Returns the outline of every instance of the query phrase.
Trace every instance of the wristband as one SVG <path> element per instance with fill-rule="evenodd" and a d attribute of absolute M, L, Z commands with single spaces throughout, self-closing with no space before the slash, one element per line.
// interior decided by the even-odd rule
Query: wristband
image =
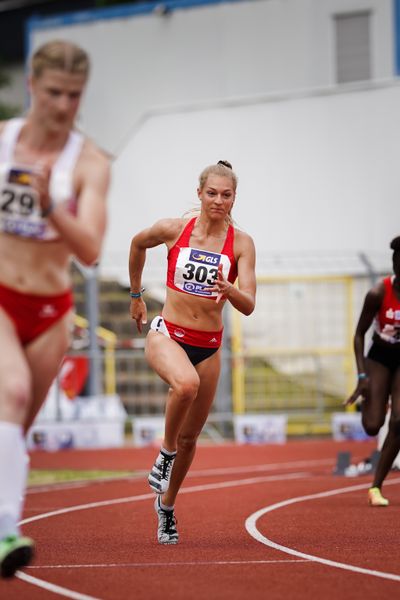
<path fill-rule="evenodd" d="M 54 204 L 51 202 L 46 209 L 42 209 L 41 214 L 42 217 L 47 217 L 53 212 L 54 208 Z"/>
<path fill-rule="evenodd" d="M 142 287 L 139 292 L 135 293 L 131 291 L 130 292 L 130 297 L 135 299 L 140 298 L 143 294 L 146 288 Z"/>
<path fill-rule="evenodd" d="M 367 374 L 364 372 L 357 374 L 357 379 L 360 380 L 365 379 L 367 378 Z"/>

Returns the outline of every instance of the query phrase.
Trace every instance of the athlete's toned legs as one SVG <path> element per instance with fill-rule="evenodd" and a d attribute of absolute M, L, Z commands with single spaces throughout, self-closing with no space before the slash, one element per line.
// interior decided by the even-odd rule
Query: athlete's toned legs
<path fill-rule="evenodd" d="M 391 391 L 391 413 L 388 430 L 384 443 L 381 449 L 380 456 L 376 469 L 373 485 L 373 487 L 381 488 L 384 481 L 391 468 L 396 457 L 400 450 L 400 369 L 399 367 L 393 375 Z"/>
<path fill-rule="evenodd" d="M 28 466 L 24 435 L 32 423 L 46 396 L 49 388 L 58 371 L 59 365 L 68 346 L 68 315 L 60 320 L 27 347 L 21 347 L 11 320 L 0 309 L 0 334 L 5 350 L 0 357 L 0 573 L 2 577 L 12 577 L 17 569 L 26 565 L 30 562 L 33 552 L 33 541 L 20 535 L 18 525 L 22 512 Z"/>
<path fill-rule="evenodd" d="M 69 312 L 54 324 L 40 336 L 28 345 L 25 350 L 32 377 L 32 395 L 27 414 L 24 420 L 24 428 L 25 434 L 29 430 L 46 397 L 52 383 L 57 375 L 63 358 L 70 344 L 70 334 L 71 312 Z"/>
<path fill-rule="evenodd" d="M 170 387 L 167 399 L 165 414 L 165 433 L 163 447 L 170 452 L 176 451 L 179 432 L 191 405 L 197 394 L 200 382 L 199 376 L 196 370 L 190 362 L 185 352 L 176 342 L 157 332 L 150 331 L 146 339 L 145 354 L 149 364 Z"/>
<path fill-rule="evenodd" d="M 157 494 L 155 504 L 158 521 L 157 537 L 160 544 L 177 544 L 179 537 L 173 508 L 176 496 L 194 457 L 197 438 L 204 424 L 214 397 L 220 368 L 219 352 L 193 367 L 186 354 L 180 346 L 169 338 L 150 330 L 146 343 L 146 356 L 149 363 L 160 376 L 170 385 L 165 414 L 165 434 L 163 446 L 149 475 L 149 484 Z"/>
<path fill-rule="evenodd" d="M 366 359 L 367 371 L 369 375 L 370 387 L 370 392 L 369 397 L 363 400 L 361 407 L 362 411 L 362 422 L 364 429 L 368 435 L 373 436 L 377 435 L 385 421 L 388 401 L 390 393 L 391 383 L 392 376 L 388 368 L 374 360 Z"/>
<path fill-rule="evenodd" d="M 0 334 L 3 350 L 0 354 L 0 422 L 9 422 L 21 426 L 27 414 L 31 395 L 31 381 L 30 370 L 24 352 L 17 337 L 13 323 L 0 307 Z"/>
<path fill-rule="evenodd" d="M 11 577 L 18 567 L 28 563 L 32 555 L 33 541 L 20 537 L 18 526 L 22 511 L 22 500 L 25 490 L 28 466 L 23 429 L 23 423 L 27 413 L 31 396 L 31 382 L 30 371 L 23 351 L 17 338 L 15 329 L 11 321 L 5 313 L 0 308 L 0 334 L 3 350 L 0 354 L 0 573 L 2 577 Z"/>
<path fill-rule="evenodd" d="M 162 500 L 165 505 L 170 506 L 174 505 L 177 494 L 194 458 L 197 440 L 206 421 L 216 392 L 220 370 L 220 351 L 219 351 L 197 365 L 196 368 L 200 378 L 200 386 L 195 400 L 191 405 L 184 421 L 179 431 L 177 446 L 177 454 L 168 491 L 163 496 Z"/>

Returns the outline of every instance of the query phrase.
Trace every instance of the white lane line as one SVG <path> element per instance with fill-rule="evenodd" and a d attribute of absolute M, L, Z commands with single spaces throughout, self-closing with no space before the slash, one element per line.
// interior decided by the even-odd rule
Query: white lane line
<path fill-rule="evenodd" d="M 110 563 L 88 564 L 84 564 L 40 565 L 26 567 L 30 570 L 39 569 L 94 569 L 99 568 L 103 569 L 108 568 L 121 568 L 164 567 L 199 566 L 228 565 L 237 565 L 241 566 L 251 564 L 265 564 L 288 563 L 306 562 L 310 564 L 310 560 L 296 559 L 276 559 L 274 560 L 257 560 L 233 561 L 201 561 L 179 562 L 161 562 L 139 563 Z"/>
<path fill-rule="evenodd" d="M 359 567 L 323 558 L 313 555 L 298 551 L 292 548 L 284 546 L 273 541 L 262 534 L 257 528 L 256 522 L 264 515 L 275 510 L 294 504 L 306 501 L 313 500 L 365 489 L 369 488 L 371 484 L 361 484 L 298 497 L 288 499 L 263 508 L 254 513 L 247 518 L 245 522 L 245 526 L 249 534 L 255 539 L 263 544 L 272 548 L 297 557 L 320 563 L 327 566 L 338 568 L 345 570 L 400 582 L 400 576 L 395 574 Z M 400 479 L 385 481 L 385 486 L 390 485 L 395 485 L 400 483 Z M 390 510 L 382 508 L 379 510 Z M 370 510 L 378 510 L 377 508 L 373 509 Z"/>
<path fill-rule="evenodd" d="M 260 465 L 218 468 L 190 471 L 186 478 L 197 478 L 218 475 L 226 475 L 244 473 L 271 471 L 288 469 L 309 468 L 316 466 L 323 466 L 334 465 L 333 459 L 318 459 L 314 460 L 303 460 L 280 463 L 272 463 Z M 103 478 L 99 479 L 71 482 L 60 482 L 52 484 L 42 485 L 35 485 L 27 489 L 27 494 L 34 494 L 85 487 L 99 483 L 120 482 L 146 479 L 148 475 L 148 470 L 135 472 L 130 476 Z"/>
<path fill-rule="evenodd" d="M 310 468 L 314 466 L 334 465 L 334 459 L 317 459 L 315 460 L 306 460 L 292 461 L 280 463 L 271 463 L 258 465 L 217 468 L 202 470 L 196 470 L 188 472 L 188 477 L 199 477 L 206 476 L 232 474 L 252 472 L 280 470 L 287 469 Z"/>
<path fill-rule="evenodd" d="M 45 581 L 36 578 L 31 576 L 24 572 L 19 571 L 16 573 L 16 577 L 25 582 L 36 586 L 46 590 L 73 600 L 101 600 L 101 599 L 91 596 L 79 593 Z"/>
<path fill-rule="evenodd" d="M 79 505 L 53 511 L 27 518 L 19 523 L 22 525 L 47 518 L 82 510 L 84 510 L 150 499 L 154 499 L 154 493 L 150 493 L 134 496 Z M 307 473 L 295 473 L 282 475 L 258 477 L 254 478 L 187 487 L 180 490 L 180 493 L 192 493 L 202 491 L 268 482 L 273 481 L 289 480 L 302 478 L 310 475 Z M 102 600 L 98 598 L 92 598 L 88 596 L 80 595 L 73 591 L 47 582 L 19 571 L 15 574 L 19 578 L 38 587 L 44 588 L 74 600 Z"/>
<path fill-rule="evenodd" d="M 179 494 L 184 494 L 211 490 L 250 485 L 267 482 L 276 481 L 300 479 L 310 475 L 309 473 L 302 472 L 296 473 L 258 477 L 206 484 L 181 488 Z M 126 503 L 134 502 L 151 499 L 155 497 L 154 493 L 148 493 L 139 495 L 101 501 L 78 505 L 55 510 L 26 518 L 19 523 L 23 525 L 48 518 L 78 511 L 116 505 Z"/>
<path fill-rule="evenodd" d="M 55 491 L 61 491 L 71 489 L 86 487 L 92 484 L 102 484 L 112 482 L 112 483 L 116 482 L 131 481 L 134 479 L 140 479 L 143 477 L 133 476 L 127 476 L 126 475 L 119 477 L 114 477 L 90 479 L 84 479 L 73 481 L 60 482 L 38 485 L 40 484 L 35 484 L 27 489 L 27 494 L 34 494 L 45 493 Z"/>

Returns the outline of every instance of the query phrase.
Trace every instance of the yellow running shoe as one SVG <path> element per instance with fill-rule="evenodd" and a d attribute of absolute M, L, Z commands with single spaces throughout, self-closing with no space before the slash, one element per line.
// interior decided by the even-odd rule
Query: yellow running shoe
<path fill-rule="evenodd" d="M 384 498 L 381 493 L 380 488 L 376 487 L 373 487 L 368 490 L 368 503 L 370 506 L 379 507 L 387 506 L 390 504 L 389 503 L 388 499 Z"/>

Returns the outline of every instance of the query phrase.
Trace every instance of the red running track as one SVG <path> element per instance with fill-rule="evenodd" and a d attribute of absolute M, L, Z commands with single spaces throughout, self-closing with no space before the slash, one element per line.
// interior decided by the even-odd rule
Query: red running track
<path fill-rule="evenodd" d="M 400 564 L 398 559 L 400 494 L 400 476 L 393 472 L 384 487 L 391 503 L 388 508 L 369 508 L 366 502 L 366 490 L 371 481 L 368 476 L 349 478 L 332 475 L 338 450 L 351 450 L 355 462 L 371 454 L 374 442 L 335 442 L 327 440 L 290 442 L 282 446 L 199 446 L 195 462 L 178 499 L 176 507 L 180 540 L 178 546 L 159 546 L 156 540 L 156 518 L 153 508 L 153 495 L 148 489 L 144 474 L 152 464 L 156 450 L 131 448 L 99 451 L 66 451 L 58 453 L 33 453 L 32 466 L 38 468 L 131 469 L 137 472 L 129 479 L 43 487 L 29 490 L 25 509 L 23 531 L 37 541 L 37 554 L 34 564 L 12 581 L 0 582 L 0 599 L 41 600 L 60 598 L 114 600 L 171 600 L 240 600 L 282 600 L 361 600 L 399 596 L 400 590 Z"/>

